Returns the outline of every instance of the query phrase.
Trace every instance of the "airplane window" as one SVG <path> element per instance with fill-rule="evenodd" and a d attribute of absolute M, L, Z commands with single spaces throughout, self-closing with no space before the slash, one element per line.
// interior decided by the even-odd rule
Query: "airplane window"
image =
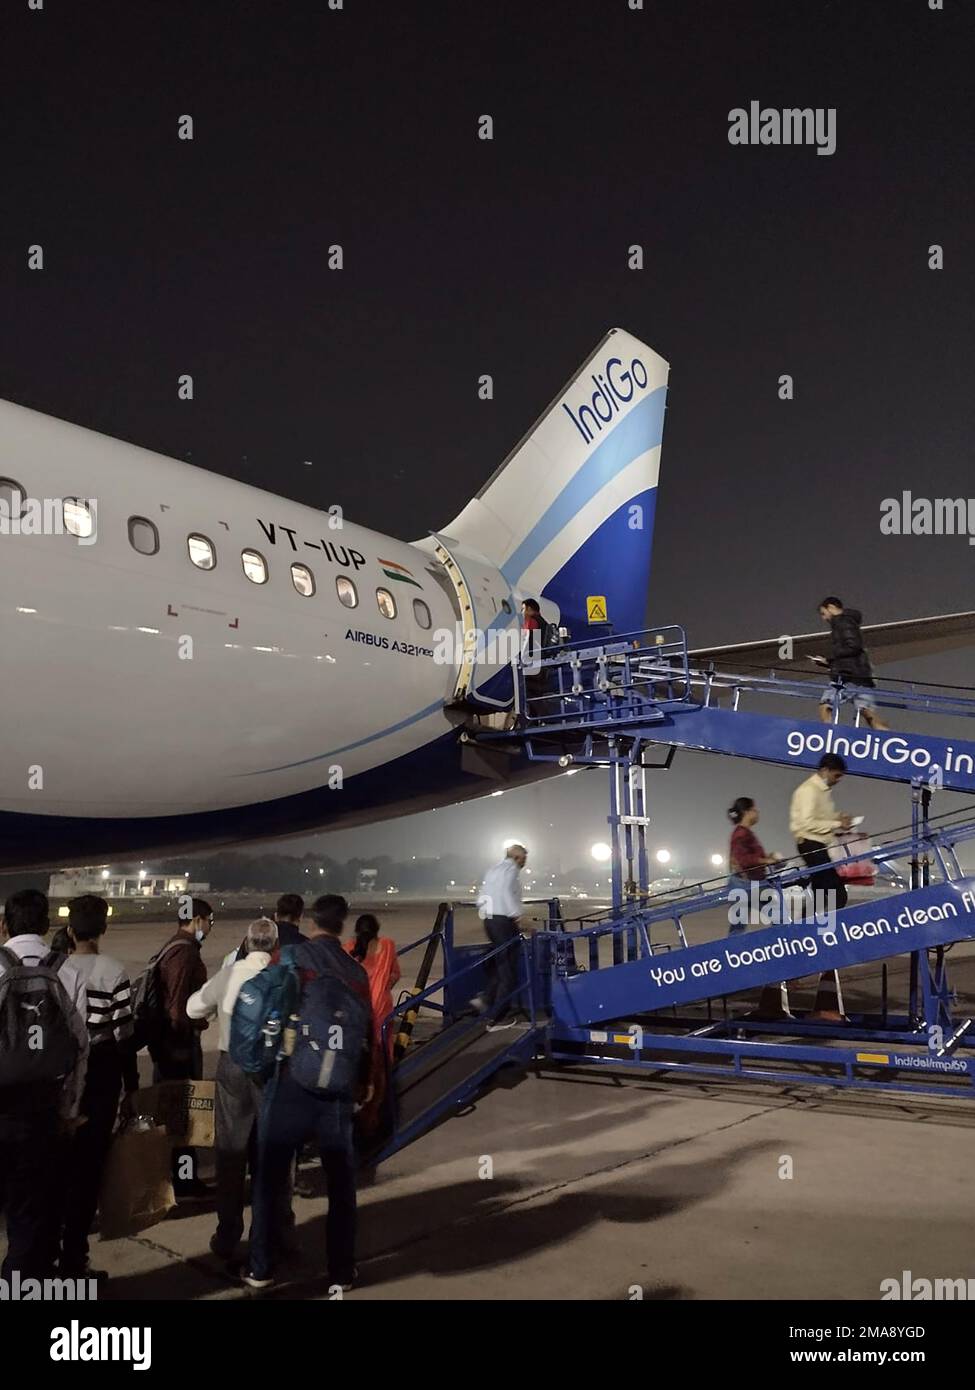
<path fill-rule="evenodd" d="M 353 582 L 344 576 L 337 576 L 336 581 L 336 590 L 341 603 L 346 607 L 353 608 L 358 605 L 358 597 L 356 588 Z"/>
<path fill-rule="evenodd" d="M 297 592 L 303 596 L 312 596 L 315 592 L 315 582 L 313 574 L 309 568 L 300 564 L 292 564 L 291 569 L 292 581 Z"/>
<path fill-rule="evenodd" d="M 253 583 L 260 584 L 267 582 L 268 576 L 267 564 L 262 555 L 252 550 L 244 550 L 241 557 L 243 570 L 247 578 Z"/>
<path fill-rule="evenodd" d="M 396 608 L 395 601 L 391 593 L 385 589 L 377 589 L 376 594 L 379 610 L 384 617 L 388 619 L 394 619 L 396 615 Z"/>
<path fill-rule="evenodd" d="M 188 548 L 189 556 L 193 564 L 199 568 L 206 570 L 211 570 L 215 567 L 216 559 L 214 545 L 205 537 L 198 534 L 191 534 L 188 538 Z"/>
<path fill-rule="evenodd" d="M 0 535 L 5 530 L 8 523 L 13 520 L 20 520 L 25 496 L 23 488 L 11 479 L 0 478 Z"/>
<path fill-rule="evenodd" d="M 429 608 L 424 601 L 414 598 L 413 603 L 414 616 L 418 625 L 424 629 L 429 629 L 432 622 Z"/>
<path fill-rule="evenodd" d="M 159 549 L 159 538 L 158 531 L 154 523 L 142 517 L 131 517 L 128 522 L 128 534 L 131 545 L 138 553 L 146 555 L 155 555 Z"/>
<path fill-rule="evenodd" d="M 510 615 L 512 612 L 512 608 L 509 600 L 506 598 L 502 600 L 501 607 L 505 614 Z"/>
<path fill-rule="evenodd" d="M 94 527 L 94 520 L 88 503 L 82 500 L 67 497 L 63 502 L 65 527 L 69 534 L 81 538 L 85 538 L 92 535 Z"/>

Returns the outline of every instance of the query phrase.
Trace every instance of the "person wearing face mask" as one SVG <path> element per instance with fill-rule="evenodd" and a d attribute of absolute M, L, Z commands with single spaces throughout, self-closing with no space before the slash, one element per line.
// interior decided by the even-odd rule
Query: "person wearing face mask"
<path fill-rule="evenodd" d="M 190 1019 L 187 1014 L 187 1001 L 207 982 L 207 969 L 201 958 L 201 947 L 212 927 L 214 911 L 204 899 L 183 899 L 180 905 L 177 931 L 163 946 L 157 955 L 156 969 L 160 1001 L 160 1026 L 158 1036 L 149 1047 L 154 1065 L 153 1082 L 202 1078 L 203 1068 L 201 1033 L 208 1026 L 205 1019 Z M 173 1186 L 177 1196 L 204 1196 L 208 1190 L 199 1177 L 195 1150 L 173 1150 Z"/>

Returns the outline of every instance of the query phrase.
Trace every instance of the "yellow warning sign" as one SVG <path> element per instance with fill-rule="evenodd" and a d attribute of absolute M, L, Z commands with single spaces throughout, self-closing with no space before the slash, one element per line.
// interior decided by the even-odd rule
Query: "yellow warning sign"
<path fill-rule="evenodd" d="M 608 622 L 607 613 L 607 608 L 605 596 L 587 596 L 587 620 L 589 624 Z"/>
<path fill-rule="evenodd" d="M 863 1053 L 856 1053 L 856 1061 L 859 1063 L 872 1063 L 889 1065 L 890 1060 L 889 1055 L 885 1054 Z"/>

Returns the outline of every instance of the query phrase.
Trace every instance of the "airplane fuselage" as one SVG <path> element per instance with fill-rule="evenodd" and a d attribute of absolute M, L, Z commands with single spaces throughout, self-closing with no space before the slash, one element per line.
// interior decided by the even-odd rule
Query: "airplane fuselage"
<path fill-rule="evenodd" d="M 0 762 L 3 792 L 0 864 L 97 855 L 346 824 L 483 793 L 485 786 L 461 774 L 455 716 L 445 711 L 456 667 L 438 658 L 437 633 L 454 632 L 458 613 L 444 569 L 433 554 L 323 512 L 13 407 L 4 409 L 22 417 L 26 449 L 9 451 L 20 463 L 1 467 L 25 493 L 24 523 L 0 539 L 4 736 Z M 36 503 L 49 528 L 65 498 L 86 499 L 93 535 L 33 534 L 26 499 Z M 490 609 L 515 599 L 499 574 Z M 422 778 L 419 750 L 446 744 Z M 109 448 L 79 454 L 78 438 Z"/>
<path fill-rule="evenodd" d="M 520 637 L 520 599 L 537 598 L 545 621 L 612 622 L 619 633 L 638 629 L 644 620 L 668 371 L 666 361 L 624 330 L 612 328 L 489 480 L 442 532 L 411 545 L 355 525 L 333 510 L 319 510 L 14 405 L 0 402 L 0 641 L 4 738 L 0 742 L 0 867 L 96 862 L 128 855 L 328 829 L 452 803 L 545 775 L 551 769 L 515 755 L 499 762 L 465 756 L 460 727 L 471 710 L 503 712 L 512 700 L 511 657 Z"/>

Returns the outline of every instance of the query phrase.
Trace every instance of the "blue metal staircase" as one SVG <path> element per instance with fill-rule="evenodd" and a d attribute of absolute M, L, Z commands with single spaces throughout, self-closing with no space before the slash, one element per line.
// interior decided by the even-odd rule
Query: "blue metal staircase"
<path fill-rule="evenodd" d="M 545 1027 L 534 1006 L 537 974 L 532 967 L 532 951 L 518 938 L 503 948 L 457 947 L 454 942 L 453 906 L 441 903 L 433 933 L 400 950 L 400 959 L 422 946 L 436 945 L 443 960 L 443 975 L 421 989 L 405 992 L 383 1024 L 383 1040 L 402 1032 L 404 1018 L 424 1011 L 441 1025 L 409 1047 L 388 1071 L 389 1095 L 384 1126 L 370 1161 L 381 1162 L 466 1105 L 506 1065 L 527 1065 L 538 1053 Z M 485 987 L 485 962 L 507 951 L 518 956 L 519 994 L 528 1020 L 504 1031 L 490 1032 L 490 1020 L 472 1010 L 471 1002 Z"/>
<path fill-rule="evenodd" d="M 444 976 L 396 1009 L 387 1028 L 410 1006 L 438 1010 L 444 1026 L 393 1069 L 394 1118 L 379 1158 L 387 1157 L 469 1100 L 502 1067 L 511 1062 L 689 1071 L 697 1074 L 975 1097 L 975 1027 L 971 1018 L 956 1018 L 945 958 L 953 943 L 975 939 L 975 878 L 962 873 L 955 847 L 975 837 L 975 806 L 931 824 L 930 797 L 938 789 L 975 792 L 975 723 L 958 737 L 839 724 L 842 687 L 832 686 L 833 723 L 793 716 L 820 699 L 824 681 L 694 667 L 682 628 L 670 627 L 596 641 L 576 642 L 514 665 L 514 728 L 469 724 L 460 737 L 505 754 L 563 766 L 602 766 L 610 771 L 613 908 L 601 919 L 567 923 L 553 900 L 544 929 L 515 944 L 522 957 L 521 997 L 531 1021 L 516 1030 L 494 1033 L 463 1011 L 478 989 L 486 948 L 453 946 L 451 910 L 443 915 Z M 729 907 L 726 878 L 660 902 L 649 893 L 647 753 L 655 745 L 706 752 L 814 769 L 825 751 L 843 755 L 850 773 L 912 786 L 912 826 L 861 856 L 880 864 L 911 861 L 911 889 L 829 913 L 810 912 L 800 883 L 814 884 L 816 870 L 788 861 L 761 885 L 760 921 L 746 931 L 691 943 L 687 928 L 697 914 Z M 840 981 L 837 974 L 883 961 L 881 1005 L 871 1013 L 793 1007 L 803 977 Z M 872 692 L 878 711 L 961 720 L 975 719 L 973 692 L 890 681 Z M 887 961 L 908 957 L 907 995 L 899 1012 L 890 1008 Z M 792 982 L 788 1008 L 783 1003 L 783 983 Z"/>
<path fill-rule="evenodd" d="M 959 740 L 926 733 L 872 730 L 838 724 L 843 687 L 824 678 L 785 678 L 776 670 L 759 676 L 692 667 L 682 629 L 670 626 L 596 643 L 572 643 L 530 665 L 522 658 L 516 673 L 516 730 L 468 729 L 477 742 L 503 744 L 516 737 L 532 760 L 609 762 L 609 740 L 620 738 L 814 769 L 826 751 L 843 755 L 850 773 L 906 784 L 922 778 L 947 790 L 975 793 L 975 725 Z M 871 691 L 880 711 L 975 720 L 975 697 L 971 692 L 892 681 Z M 834 724 L 799 717 L 803 705 L 816 709 L 824 684 L 833 692 Z M 782 711 L 767 712 L 768 702 L 785 702 Z M 552 752 L 561 739 L 566 751 Z"/>

